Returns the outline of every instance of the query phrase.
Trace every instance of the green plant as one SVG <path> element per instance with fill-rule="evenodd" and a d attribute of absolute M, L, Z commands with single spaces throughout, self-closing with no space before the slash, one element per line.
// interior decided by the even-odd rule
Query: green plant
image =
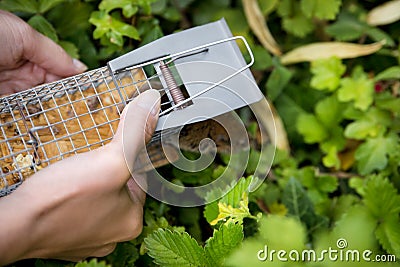
<path fill-rule="evenodd" d="M 72 0 L 0 0 L 0 7 L 17 13 L 34 27 L 60 44 L 74 57 L 79 57 L 92 68 L 103 65 L 108 60 L 169 33 L 224 17 L 235 35 L 245 35 L 254 53 L 255 61 L 252 71 L 260 87 L 282 119 L 290 145 L 277 150 L 269 177 L 255 192 L 249 191 L 258 157 L 257 130 L 252 119 L 245 112 L 241 114 L 253 139 L 249 162 L 244 176 L 227 195 L 203 207 L 183 208 L 171 207 L 148 197 L 145 207 L 144 230 L 137 239 L 119 244 L 115 252 L 105 258 L 78 263 L 77 266 L 153 266 L 157 264 L 164 266 L 330 266 L 337 264 L 328 260 L 317 262 L 307 261 L 299 262 L 295 257 L 285 262 L 257 259 L 257 253 L 265 257 L 264 248 L 287 251 L 313 249 L 318 253 L 330 247 L 337 248 L 336 242 L 341 239 L 347 240 L 349 249 L 363 251 L 371 249 L 373 256 L 391 254 L 400 259 L 400 138 L 400 62 L 399 13 L 389 9 L 371 10 L 382 4 L 382 1 L 300 0 L 202 0 L 101 0 L 94 1 Z M 193 186 L 209 183 L 225 170 L 228 156 L 220 154 L 212 165 L 197 173 L 185 173 L 171 166 L 162 167 L 159 171 L 175 183 Z M 398 263 L 356 262 L 339 262 L 339 266 L 398 266 Z M 32 260 L 36 266 L 76 265 L 72 263 L 46 260 Z M 384 1 L 394 7 L 397 1 Z M 186 153 L 188 157 L 197 158 L 196 154 Z M 381 22 L 388 17 L 392 17 L 390 22 Z M 218 192 L 208 192 L 209 197 Z"/>

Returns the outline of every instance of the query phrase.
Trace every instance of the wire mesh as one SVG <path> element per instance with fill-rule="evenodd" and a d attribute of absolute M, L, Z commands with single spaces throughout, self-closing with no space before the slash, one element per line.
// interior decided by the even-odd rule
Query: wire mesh
<path fill-rule="evenodd" d="M 162 87 L 157 74 L 148 78 L 143 68 L 127 70 L 116 75 L 116 87 L 109 69 L 104 67 L 52 83 L 43 85 L 5 97 L 0 99 L 0 196 L 7 195 L 15 189 L 29 176 L 52 163 L 72 155 L 94 149 L 104 145 L 112 139 L 117 128 L 121 113 L 126 103 L 138 96 L 142 92 L 151 88 L 156 89 L 164 96 L 166 89 Z M 162 97 L 162 110 L 172 105 L 169 98 Z M 159 133 L 153 137 L 153 144 L 159 139 Z"/>

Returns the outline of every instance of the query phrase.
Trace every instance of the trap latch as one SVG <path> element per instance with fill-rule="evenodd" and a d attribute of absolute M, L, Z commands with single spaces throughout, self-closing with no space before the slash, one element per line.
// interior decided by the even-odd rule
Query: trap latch
<path fill-rule="evenodd" d="M 208 119 L 225 113 L 261 100 L 263 96 L 258 88 L 249 68 L 254 63 L 254 57 L 246 40 L 241 36 L 233 36 L 225 20 L 221 20 L 165 36 L 108 62 L 108 67 L 113 76 L 138 68 L 153 68 L 166 93 L 171 104 L 168 108 L 162 109 L 156 130 L 161 130 Z M 242 48 L 246 51 L 249 58 L 249 63 L 246 62 L 237 43 L 240 42 Z M 152 73 L 145 79 L 152 79 Z"/>

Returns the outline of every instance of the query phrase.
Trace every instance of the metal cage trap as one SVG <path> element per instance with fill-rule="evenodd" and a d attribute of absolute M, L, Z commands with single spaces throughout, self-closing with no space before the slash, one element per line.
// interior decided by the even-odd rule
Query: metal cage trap
<path fill-rule="evenodd" d="M 109 62 L 107 67 L 103 67 L 55 82 L 38 86 L 34 88 L 4 97 L 0 99 L 0 196 L 7 195 L 17 188 L 26 178 L 50 164 L 72 155 L 91 150 L 104 145 L 111 140 L 117 128 L 120 115 L 125 105 L 142 92 L 151 88 L 159 91 L 161 95 L 161 111 L 156 131 L 148 146 L 149 156 L 155 163 L 155 167 L 165 164 L 156 160 L 162 153 L 157 147 L 162 132 L 173 132 L 183 124 L 199 122 L 261 100 L 263 96 L 255 84 L 254 78 L 248 68 L 254 60 L 250 49 L 244 37 L 233 37 L 224 20 L 215 22 L 166 36 L 126 54 Z M 242 41 L 250 56 L 250 63 L 246 64 L 236 41 Z"/>

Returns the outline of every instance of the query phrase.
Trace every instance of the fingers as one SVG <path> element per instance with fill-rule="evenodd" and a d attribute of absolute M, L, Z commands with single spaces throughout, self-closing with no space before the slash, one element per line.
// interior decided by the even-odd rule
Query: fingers
<path fill-rule="evenodd" d="M 135 174 L 135 176 L 130 178 L 127 183 L 127 187 L 132 201 L 135 203 L 139 202 L 143 206 L 145 202 L 145 198 L 146 196 L 145 191 L 147 188 L 146 176 L 145 172 L 140 174 Z"/>
<path fill-rule="evenodd" d="M 80 73 L 87 70 L 87 66 L 78 60 L 77 59 L 73 59 L 66 53 L 62 47 L 57 44 L 47 37 L 34 30 L 30 27 L 26 27 L 27 30 L 26 37 L 21 40 L 23 43 L 23 56 L 28 60 L 38 65 L 44 69 L 48 72 L 56 76 L 66 77 Z"/>
<path fill-rule="evenodd" d="M 152 90 L 148 90 L 142 93 L 126 106 L 122 115 L 121 116 L 121 120 L 116 134 L 111 144 L 113 146 L 123 153 L 126 162 L 130 171 L 133 171 L 133 165 L 137 156 L 141 150 L 150 139 L 156 127 L 158 119 L 158 115 L 160 108 L 160 93 L 153 89 Z"/>

